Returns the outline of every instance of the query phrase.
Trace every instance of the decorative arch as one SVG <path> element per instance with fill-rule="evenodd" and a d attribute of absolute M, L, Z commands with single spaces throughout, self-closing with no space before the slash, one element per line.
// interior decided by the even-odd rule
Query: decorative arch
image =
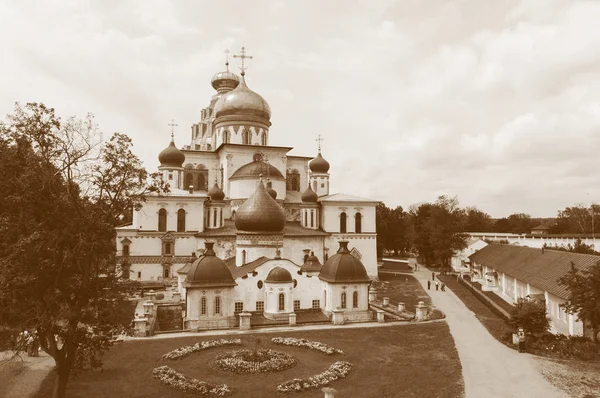
<path fill-rule="evenodd" d="M 249 145 L 251 144 L 251 134 L 249 130 L 245 128 L 242 134 L 242 144 Z"/>

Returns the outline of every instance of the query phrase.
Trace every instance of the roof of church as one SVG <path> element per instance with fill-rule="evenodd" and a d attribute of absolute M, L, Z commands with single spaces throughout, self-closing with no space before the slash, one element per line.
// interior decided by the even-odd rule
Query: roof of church
<path fill-rule="evenodd" d="M 309 255 L 304 263 L 301 268 L 301 271 L 306 272 L 320 272 L 323 266 L 318 259 L 314 254 L 315 253 L 311 253 L 311 255 Z"/>
<path fill-rule="evenodd" d="M 215 150 L 215 152 L 218 152 L 224 149 L 228 146 L 237 147 L 251 148 L 252 150 L 256 150 L 256 146 L 252 145 L 252 146 L 245 144 L 225 143 L 220 144 Z M 293 147 L 281 146 L 263 146 L 261 145 L 259 150 L 264 151 L 270 149 L 285 149 L 289 151 L 293 149 Z M 187 149 L 187 151 L 193 152 L 197 152 L 198 150 Z"/>
<path fill-rule="evenodd" d="M 329 258 L 322 267 L 319 275 L 319 279 L 326 282 L 335 283 L 365 283 L 370 281 L 365 268 L 361 261 L 352 255 L 347 246 L 349 241 L 340 241 L 340 247 L 337 253 Z"/>
<path fill-rule="evenodd" d="M 261 178 L 256 187 L 255 191 L 237 210 L 235 216 L 235 225 L 238 230 L 253 232 L 282 232 L 286 221 L 284 209 L 268 192 Z"/>
<path fill-rule="evenodd" d="M 293 222 L 286 222 L 283 231 L 283 236 L 328 236 L 332 234 L 323 231 L 310 229 L 302 227 L 300 223 L 295 221 Z M 214 237 L 218 236 L 223 237 L 227 236 L 232 237 L 236 237 L 237 230 L 235 227 L 234 221 L 230 220 L 225 220 L 222 228 L 204 230 L 204 232 L 200 232 L 195 235 L 197 237 Z"/>
<path fill-rule="evenodd" d="M 261 118 L 268 122 L 271 116 L 271 111 L 269 106 L 265 99 L 257 93 L 250 89 L 245 82 L 244 74 L 242 73 L 239 83 L 234 89 L 221 96 L 214 107 L 215 119 L 226 116 L 253 116 Z"/>
<path fill-rule="evenodd" d="M 295 203 L 299 204 L 302 203 L 302 198 L 301 200 L 302 192 L 294 191 L 286 191 L 286 195 L 284 201 L 284 203 Z"/>
<path fill-rule="evenodd" d="M 337 194 L 332 194 L 320 197 L 318 202 L 378 202 L 378 201 L 371 199 L 356 196 L 340 193 L 335 193 Z"/>
<path fill-rule="evenodd" d="M 230 271 L 231 271 L 234 280 L 245 276 L 249 273 L 251 273 L 257 268 L 263 264 L 271 259 L 261 255 L 258 259 L 246 264 L 239 267 L 235 266 L 235 256 L 227 261 L 226 262 Z"/>
<path fill-rule="evenodd" d="M 192 263 L 186 275 L 184 286 L 187 288 L 205 288 L 220 287 L 235 286 L 236 284 L 226 263 L 215 255 L 213 248 L 214 242 L 205 242 L 206 248 L 204 255 L 200 257 Z"/>
<path fill-rule="evenodd" d="M 242 166 L 235 171 L 229 178 L 229 180 L 248 178 L 256 179 L 262 175 L 263 177 L 271 179 L 281 180 L 285 179 L 281 172 L 275 167 L 268 163 L 258 160 L 260 161 L 253 161 Z"/>
<path fill-rule="evenodd" d="M 265 282 L 279 283 L 286 282 L 292 282 L 293 280 L 291 275 L 289 271 L 284 268 L 280 267 L 274 267 L 269 273 L 266 278 Z"/>

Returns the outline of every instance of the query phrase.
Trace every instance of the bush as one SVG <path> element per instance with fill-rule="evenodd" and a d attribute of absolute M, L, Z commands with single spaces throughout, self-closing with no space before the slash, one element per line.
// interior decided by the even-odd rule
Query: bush
<path fill-rule="evenodd" d="M 595 343 L 586 337 L 580 336 L 573 336 L 569 337 L 562 335 L 553 335 L 549 333 L 545 333 L 537 336 L 532 336 L 527 345 L 529 350 L 537 354 L 557 357 L 562 358 L 573 358 L 583 360 L 591 360 L 600 359 L 600 344 Z"/>
<path fill-rule="evenodd" d="M 158 300 L 163 300 L 165 296 L 164 295 L 163 293 L 159 293 L 155 295 L 155 299 Z"/>
<path fill-rule="evenodd" d="M 547 316 L 545 303 L 527 299 L 519 298 L 515 305 L 515 307 L 512 312 L 509 322 L 514 328 L 523 327 L 526 332 L 537 334 L 545 332 L 549 329 L 549 321 Z"/>

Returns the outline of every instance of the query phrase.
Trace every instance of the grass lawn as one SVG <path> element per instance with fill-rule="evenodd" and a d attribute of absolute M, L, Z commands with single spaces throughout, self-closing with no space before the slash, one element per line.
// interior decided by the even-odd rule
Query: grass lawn
<path fill-rule="evenodd" d="M 411 275 L 398 275 L 379 273 L 378 280 L 373 282 L 372 286 L 377 292 L 377 296 L 380 300 L 384 297 L 389 297 L 391 303 L 404 302 L 408 311 L 414 312 L 416 306 L 419 301 L 423 301 L 426 305 L 431 305 L 431 299 L 416 278 Z"/>
<path fill-rule="evenodd" d="M 565 360 L 542 358 L 536 358 L 537 368 L 549 382 L 568 393 L 572 398 L 600 398 L 600 362 L 588 362 L 573 360 Z"/>
<path fill-rule="evenodd" d="M 338 390 L 341 397 L 460 397 L 464 395 L 464 389 L 459 358 L 446 323 L 403 325 L 379 328 L 343 328 L 332 330 L 325 330 L 233 336 L 242 339 L 245 348 L 252 348 L 251 337 L 256 336 L 261 339 L 261 348 L 271 348 L 291 354 L 298 359 L 298 366 L 282 372 L 259 375 L 238 375 L 210 369 L 209 362 L 216 356 L 237 347 L 221 347 L 193 354 L 179 361 L 160 360 L 161 355 L 174 349 L 197 342 L 221 337 L 191 337 L 130 341 L 120 343 L 107 354 L 103 371 L 86 372 L 69 382 L 68 395 L 74 398 L 117 397 L 140 398 L 192 396 L 163 386 L 151 377 L 152 368 L 163 365 L 168 365 L 188 376 L 214 383 L 225 383 L 234 390 L 233 397 L 247 398 L 295 396 L 311 398 L 322 397 L 321 389 L 284 395 L 276 392 L 276 385 L 294 378 L 307 378 L 323 371 L 338 359 L 351 362 L 355 367 L 347 378 L 333 382 L 329 386 Z M 322 342 L 345 351 L 346 355 L 327 356 L 307 349 L 272 345 L 270 338 L 279 336 L 303 338 Z M 51 393 L 54 377 L 52 373 L 44 382 L 36 398 L 46 397 Z"/>

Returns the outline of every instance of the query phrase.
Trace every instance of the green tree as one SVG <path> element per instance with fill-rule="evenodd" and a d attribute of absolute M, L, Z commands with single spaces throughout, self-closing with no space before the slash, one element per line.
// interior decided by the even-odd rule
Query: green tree
<path fill-rule="evenodd" d="M 586 326 L 592 330 L 594 341 L 598 342 L 598 335 L 600 332 L 600 261 L 587 270 L 580 270 L 575 267 L 574 263 L 571 263 L 571 270 L 565 275 L 558 280 L 559 284 L 566 286 L 569 290 L 569 298 L 564 307 L 567 312 L 576 315 L 579 321 L 583 321 Z"/>
<path fill-rule="evenodd" d="M 73 118 L 62 121 L 56 116 L 53 109 L 34 103 L 23 107 L 17 104 L 15 111 L 0 128 L 0 216 L 0 323 L 16 330 L 37 330 L 42 348 L 55 359 L 56 367 L 55 397 L 64 397 L 69 377 L 73 371 L 101 366 L 101 355 L 114 341 L 115 336 L 126 331 L 121 316 L 127 290 L 118 280 L 120 276 L 115 265 L 115 216 L 121 209 L 110 211 L 111 203 L 103 196 L 93 193 L 114 188 L 84 184 L 95 163 L 102 159 L 96 128 L 90 115 L 84 120 Z M 139 184 L 126 184 L 131 190 L 143 192 L 145 184 L 131 176 Z M 131 177 L 120 175 L 125 180 Z"/>
<path fill-rule="evenodd" d="M 549 328 L 549 320 L 547 316 L 545 303 L 539 301 L 520 298 L 515 304 L 515 308 L 512 310 L 510 323 L 514 328 L 523 327 L 528 332 L 538 334 L 547 331 Z"/>

